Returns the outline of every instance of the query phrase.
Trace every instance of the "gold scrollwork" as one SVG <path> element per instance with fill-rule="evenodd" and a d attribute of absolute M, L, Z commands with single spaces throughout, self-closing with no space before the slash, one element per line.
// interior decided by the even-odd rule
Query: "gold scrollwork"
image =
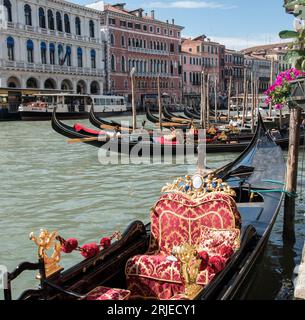
<path fill-rule="evenodd" d="M 163 187 L 161 191 L 162 193 L 179 192 L 187 195 L 189 198 L 194 199 L 200 198 L 208 193 L 215 192 L 223 192 L 231 196 L 237 196 L 234 190 L 230 188 L 228 184 L 210 174 L 206 177 L 201 174 L 202 184 L 199 188 L 195 188 L 193 184 L 193 177 L 186 175 L 184 178 L 180 177 L 172 183 L 168 183 Z M 194 175 L 198 177 L 198 174 Z"/>
<path fill-rule="evenodd" d="M 45 265 L 45 269 L 46 277 L 48 277 L 57 272 L 63 269 L 59 264 L 61 256 L 61 246 L 60 242 L 55 239 L 58 235 L 57 230 L 51 233 L 45 229 L 41 229 L 38 237 L 34 236 L 33 231 L 29 236 L 30 240 L 34 242 L 38 247 L 38 257 L 43 259 Z M 52 255 L 49 257 L 47 253 L 52 247 L 53 249 Z M 40 275 L 37 275 L 37 278 L 40 278 Z"/>
<path fill-rule="evenodd" d="M 180 261 L 181 265 L 180 272 L 181 278 L 185 287 L 185 294 L 188 299 L 193 300 L 203 288 L 202 286 L 197 284 L 197 279 L 201 262 L 201 259 L 198 259 L 197 251 L 195 247 L 187 243 L 179 247 L 173 247 L 173 255 Z"/>

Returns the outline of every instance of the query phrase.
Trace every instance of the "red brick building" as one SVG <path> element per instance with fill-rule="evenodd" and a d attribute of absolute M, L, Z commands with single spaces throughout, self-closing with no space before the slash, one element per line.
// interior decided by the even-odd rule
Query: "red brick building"
<path fill-rule="evenodd" d="M 124 95 L 131 102 L 131 88 L 130 71 L 134 66 L 136 70 L 135 81 L 136 103 L 137 107 L 141 107 L 147 104 L 157 105 L 157 77 L 160 76 L 160 85 L 162 94 L 167 94 L 171 103 L 180 103 L 182 98 L 181 85 L 181 65 L 179 60 L 179 56 L 181 48 L 181 32 L 183 27 L 176 25 L 174 20 L 163 22 L 156 19 L 154 11 L 149 14 L 144 14 L 143 9 L 139 9 L 130 11 L 125 8 L 125 3 L 111 5 L 104 5 L 101 18 L 102 30 L 106 44 L 106 65 L 105 70 L 106 74 L 105 93 Z"/>

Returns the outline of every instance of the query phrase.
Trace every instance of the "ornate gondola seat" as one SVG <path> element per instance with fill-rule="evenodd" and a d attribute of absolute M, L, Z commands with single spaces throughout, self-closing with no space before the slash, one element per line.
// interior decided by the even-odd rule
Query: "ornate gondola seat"
<path fill-rule="evenodd" d="M 209 256 L 221 256 L 223 266 L 228 257 L 227 251 L 222 248 L 230 246 L 235 250 L 239 245 L 239 240 L 241 220 L 235 201 L 231 196 L 223 192 L 215 192 L 207 193 L 202 196 L 193 198 L 182 192 L 174 192 L 162 195 L 151 210 L 151 238 L 148 252 L 144 255 L 135 256 L 127 261 L 125 271 L 128 287 L 131 292 L 131 298 L 171 299 L 180 295 L 184 296 L 185 286 L 181 277 L 181 262 L 173 257 L 173 249 L 186 243 L 195 247 L 199 251 L 205 250 Z M 199 272 L 196 283 L 202 286 L 206 286 L 220 269 L 216 270 L 211 267 L 205 267 Z"/>

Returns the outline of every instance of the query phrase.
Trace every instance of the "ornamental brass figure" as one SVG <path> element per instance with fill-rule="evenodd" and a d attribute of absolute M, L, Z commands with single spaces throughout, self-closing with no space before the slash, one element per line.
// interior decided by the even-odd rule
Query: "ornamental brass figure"
<path fill-rule="evenodd" d="M 61 255 L 61 246 L 60 242 L 56 240 L 58 233 L 57 231 L 50 233 L 45 229 L 41 229 L 38 237 L 34 236 L 33 231 L 29 236 L 30 240 L 34 241 L 34 242 L 38 247 L 38 257 L 44 260 L 46 277 L 48 277 L 57 272 L 63 269 L 58 263 L 59 263 Z M 50 258 L 46 252 L 52 248 L 53 246 L 53 252 Z M 40 279 L 40 274 L 36 277 Z"/>
<path fill-rule="evenodd" d="M 185 286 L 185 294 L 190 300 L 194 299 L 199 292 L 204 288 L 197 284 L 197 279 L 201 262 L 201 259 L 197 259 L 197 251 L 194 246 L 187 243 L 179 247 L 173 247 L 173 255 L 180 261 L 181 265 L 180 273 L 182 281 Z"/>

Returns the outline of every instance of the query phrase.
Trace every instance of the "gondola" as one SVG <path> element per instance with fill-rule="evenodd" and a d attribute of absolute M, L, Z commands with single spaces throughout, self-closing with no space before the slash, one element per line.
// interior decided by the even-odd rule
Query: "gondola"
<path fill-rule="evenodd" d="M 178 128 L 184 130 L 186 130 L 190 128 L 191 127 L 191 123 L 184 123 L 172 121 L 171 119 L 163 118 L 162 121 L 162 127 L 165 128 Z M 149 107 L 147 107 L 146 112 L 146 116 L 149 121 L 159 126 L 160 124 L 160 120 L 158 116 L 153 115 Z"/>
<path fill-rule="evenodd" d="M 164 117 L 173 121 L 186 122 L 188 122 L 193 121 L 191 119 L 184 117 L 180 115 L 178 116 L 169 111 L 166 106 L 163 106 L 162 110 Z"/>
<path fill-rule="evenodd" d="M 191 119 L 201 120 L 200 119 L 200 115 L 196 113 L 195 112 L 190 110 L 188 107 L 185 107 L 184 112 L 185 116 Z"/>
<path fill-rule="evenodd" d="M 40 288 L 25 290 L 18 299 L 23 300 L 112 300 L 141 299 L 164 300 L 222 300 L 241 299 L 245 297 L 254 272 L 263 253 L 281 206 L 285 177 L 285 164 L 282 152 L 267 132 L 260 117 L 256 133 L 252 141 L 246 149 L 235 161 L 207 175 L 200 166 L 198 171 L 192 176 L 181 178 L 163 188 L 161 196 L 150 211 L 152 223 L 145 225 L 140 221 L 133 222 L 122 235 L 117 232 L 110 238 L 102 239 L 102 244 L 91 256 L 64 271 L 60 266 L 60 250 L 69 251 L 80 248 L 63 239 L 57 232 L 41 231 L 39 237 L 31 234 L 30 238 L 38 246 L 39 258 L 37 263 L 23 262 L 14 271 L 7 274 L 7 285 L 3 292 L 6 300 L 12 300 L 12 281 L 26 270 L 39 270 Z M 46 250 L 54 247 L 53 257 L 48 257 Z M 208 251 L 200 251 L 205 245 Z M 82 249 L 82 254 L 90 252 Z"/>
<path fill-rule="evenodd" d="M 93 105 L 90 110 L 89 117 L 89 121 L 96 127 L 100 129 L 117 131 L 121 132 L 122 131 L 127 131 L 131 132 L 133 129 L 131 126 L 127 125 L 128 126 L 123 126 L 120 124 L 114 121 L 107 121 L 99 117 L 99 119 L 95 114 Z"/>
<path fill-rule="evenodd" d="M 101 135 L 91 133 L 90 135 L 83 131 L 79 132 L 73 127 L 63 123 L 56 116 L 56 110 L 55 108 L 51 121 L 53 129 L 60 134 L 71 139 L 81 139 L 81 142 L 100 148 L 102 148 L 116 152 L 131 155 L 137 154 L 143 157 L 148 157 L 169 155 L 173 156 L 184 155 L 184 156 L 197 153 L 198 145 L 196 141 L 188 143 L 179 143 L 179 141 L 166 142 L 162 136 L 154 135 L 149 131 L 144 131 L 144 134 L 140 131 L 133 134 L 123 134 L 116 139 L 112 138 L 108 132 Z M 245 136 L 243 140 L 237 137 L 240 141 L 223 142 L 207 143 L 206 148 L 207 153 L 237 152 L 241 152 L 245 150 L 249 144 L 252 136 Z M 276 139 L 276 143 L 282 147 L 288 147 L 288 135 L 284 138 Z"/>

